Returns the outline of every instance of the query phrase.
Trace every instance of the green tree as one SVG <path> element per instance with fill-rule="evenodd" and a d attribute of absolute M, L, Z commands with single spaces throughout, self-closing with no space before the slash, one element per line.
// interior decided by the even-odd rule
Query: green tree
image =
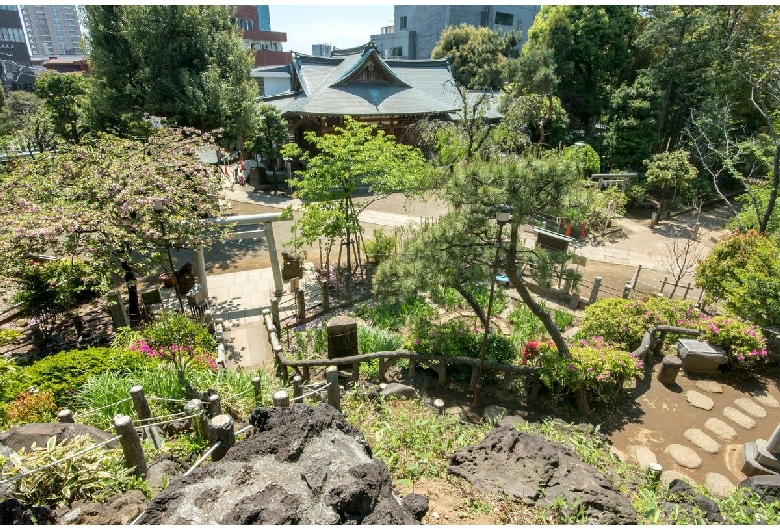
<path fill-rule="evenodd" d="M 742 234 L 734 234 L 728 239 L 718 243 L 707 258 L 700 264 L 695 273 L 696 285 L 705 290 L 709 299 L 725 301 L 726 305 L 735 315 L 762 326 L 771 326 L 780 324 L 780 287 L 778 279 L 780 275 L 780 246 L 775 239 L 752 231 Z"/>
<path fill-rule="evenodd" d="M 700 107 L 702 103 L 719 95 L 729 95 L 729 99 L 736 100 L 742 91 L 742 85 L 729 63 L 722 58 L 727 54 L 727 41 L 730 24 L 729 6 L 657 5 L 647 7 L 644 26 L 636 41 L 637 50 L 649 57 L 649 62 L 639 74 L 640 85 L 657 94 L 657 100 L 653 103 L 655 127 L 653 151 L 674 150 L 680 145 L 682 133 L 690 116 L 691 110 Z"/>
<path fill-rule="evenodd" d="M 246 147 L 252 152 L 259 154 L 270 163 L 270 169 L 275 170 L 277 160 L 281 153 L 281 149 L 287 137 L 287 123 L 278 109 L 272 105 L 260 103 L 257 107 L 256 119 L 246 141 Z"/>
<path fill-rule="evenodd" d="M 631 86 L 623 85 L 611 94 L 610 107 L 607 129 L 603 144 L 606 162 L 609 167 L 617 169 L 638 169 L 644 160 L 650 157 L 653 149 L 658 144 L 656 128 L 658 93 L 640 78 Z"/>
<path fill-rule="evenodd" d="M 485 27 L 478 28 L 464 23 L 457 26 L 451 26 L 443 30 L 431 54 L 431 58 L 436 59 L 446 58 L 451 66 L 453 77 L 462 86 L 472 89 L 499 89 L 503 84 L 503 71 L 508 60 L 517 57 L 518 53 L 516 48 L 521 39 L 520 33 L 515 31 L 497 32 Z"/>
<path fill-rule="evenodd" d="M 318 238 L 323 236 L 331 240 L 338 237 L 348 243 L 346 287 L 349 297 L 351 276 L 353 271 L 351 238 L 360 236 L 363 230 L 358 219 L 361 212 L 373 202 L 397 191 L 413 194 L 427 185 L 428 167 L 420 150 L 397 142 L 393 135 L 388 135 L 374 127 L 346 116 L 343 127 L 336 127 L 336 133 L 319 136 L 310 131 L 303 136 L 313 147 L 317 154 L 310 157 L 291 144 L 284 147 L 286 155 L 301 156 L 307 166 L 288 182 L 295 190 L 293 195 L 304 201 L 300 217 L 293 225 L 293 231 L 298 235 L 291 241 L 296 248 L 311 244 Z M 366 187 L 371 196 L 364 199 L 355 199 L 355 191 L 362 186 Z M 356 254 L 359 260 L 360 249 L 358 244 Z"/>
<path fill-rule="evenodd" d="M 645 161 L 647 168 L 646 176 L 648 189 L 660 189 L 660 198 L 657 212 L 659 220 L 663 208 L 663 204 L 670 190 L 682 192 L 691 185 L 698 173 L 695 167 L 689 162 L 687 153 L 681 150 L 676 151 L 660 153 Z"/>
<path fill-rule="evenodd" d="M 251 51 L 243 48 L 241 37 L 233 24 L 227 7 L 214 5 L 115 5 L 109 6 L 89 5 L 85 7 L 88 32 L 85 41 L 95 83 L 92 97 L 92 118 L 98 130 L 117 130 L 127 134 L 133 122 L 140 120 L 144 113 L 166 118 L 169 124 L 192 126 L 205 130 L 224 128 L 224 142 L 243 145 L 243 136 L 252 124 L 257 86 L 248 75 L 253 63 Z"/>
<path fill-rule="evenodd" d="M 561 355 L 569 355 L 568 346 L 548 312 L 533 299 L 523 274 L 524 264 L 532 260 L 533 251 L 525 249 L 521 241 L 521 228 L 530 213 L 558 208 L 567 189 L 580 181 L 573 163 L 554 156 L 539 159 L 512 157 L 497 162 L 476 160 L 456 166 L 443 191 L 444 197 L 451 206 L 451 212 L 440 219 L 438 225 L 422 232 L 420 238 L 393 258 L 384 263 L 377 272 L 375 284 L 379 292 L 400 292 L 432 281 L 457 288 L 462 294 L 477 282 L 489 282 L 496 253 L 497 227 L 494 220 L 497 207 L 504 204 L 511 209 L 511 220 L 502 231 L 502 243 L 498 252 L 498 270 L 505 273 L 523 301 L 542 322 L 554 341 Z M 466 298 L 485 324 L 485 313 Z"/>
<path fill-rule="evenodd" d="M 529 109 L 535 109 L 534 116 L 539 135 L 538 145 L 543 145 L 545 141 L 545 126 L 552 119 L 555 106 L 555 96 L 560 80 L 555 70 L 555 63 L 553 51 L 543 45 L 537 46 L 525 46 L 517 60 L 509 62 L 506 67 L 508 83 L 502 101 L 504 109 L 515 102 Z M 537 102 L 540 97 L 545 100 L 545 106 L 540 106 Z"/>
<path fill-rule="evenodd" d="M 168 245 L 190 248 L 209 243 L 223 233 L 207 219 L 219 214 L 219 193 L 222 177 L 213 167 L 204 165 L 195 155 L 210 138 L 195 130 L 161 128 L 146 140 L 121 139 L 110 135 L 99 135 L 67 150 L 13 161 L 7 175 L 3 175 L 0 191 L 0 267 L 9 276 L 18 275 L 29 253 L 53 253 L 59 256 L 79 256 L 88 261 L 99 278 L 110 278 L 122 274 L 128 289 L 130 314 L 138 315 L 137 276 L 156 270 L 160 261 L 160 252 Z M 162 213 L 154 212 L 155 201 L 163 201 Z"/>
<path fill-rule="evenodd" d="M 31 154 L 35 151 L 41 152 L 55 148 L 57 144 L 50 115 L 42 100 L 33 94 L 26 91 L 18 90 L 10 93 L 6 99 L 6 107 L 0 111 L 0 134 L 7 150 L 13 153 L 24 150 Z"/>
<path fill-rule="evenodd" d="M 601 6 L 547 5 L 541 9 L 528 32 L 527 46 L 552 49 L 557 76 L 560 80 L 559 94 L 564 106 L 571 113 L 573 127 L 584 130 L 586 137 L 590 137 L 607 106 L 610 92 L 625 82 L 632 80 L 634 75 L 631 48 L 639 17 L 632 6 Z"/>
<path fill-rule="evenodd" d="M 34 92 L 44 103 L 50 114 L 54 132 L 70 143 L 78 144 L 85 133 L 84 112 L 89 86 L 89 79 L 77 73 L 62 74 L 51 70 L 47 70 L 36 77 L 34 88 Z"/>

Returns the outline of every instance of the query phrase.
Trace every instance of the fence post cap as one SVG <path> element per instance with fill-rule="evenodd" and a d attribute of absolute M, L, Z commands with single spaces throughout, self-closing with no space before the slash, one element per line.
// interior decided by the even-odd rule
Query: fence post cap
<path fill-rule="evenodd" d="M 135 385 L 130 388 L 130 392 L 133 393 L 138 392 L 143 390 L 143 387 L 140 385 Z"/>

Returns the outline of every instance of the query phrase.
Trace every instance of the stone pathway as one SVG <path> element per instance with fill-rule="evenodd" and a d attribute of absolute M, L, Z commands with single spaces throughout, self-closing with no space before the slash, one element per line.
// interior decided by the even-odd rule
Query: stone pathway
<path fill-rule="evenodd" d="M 668 483 L 677 478 L 681 478 L 693 483 L 692 479 L 678 469 L 698 470 L 703 464 L 702 455 L 714 455 L 724 459 L 727 469 L 733 472 L 739 465 L 738 459 L 742 458 L 742 442 L 749 442 L 757 420 L 769 417 L 766 409 L 780 408 L 780 403 L 777 398 L 765 392 L 752 392 L 745 397 L 723 398 L 724 389 L 720 383 L 710 380 L 697 380 L 694 385 L 698 390 L 688 390 L 680 397 L 690 406 L 707 412 L 711 415 L 699 426 L 694 425 L 684 431 L 682 439 L 667 445 L 663 452 L 680 468 L 665 469 L 661 475 L 661 480 Z M 722 474 L 714 472 L 707 472 L 703 480 L 714 496 L 721 498 L 728 496 L 736 487 L 734 480 Z M 655 453 L 648 447 L 641 445 L 630 446 L 629 456 L 644 468 L 658 461 Z M 726 402 L 716 403 L 719 399 Z"/>

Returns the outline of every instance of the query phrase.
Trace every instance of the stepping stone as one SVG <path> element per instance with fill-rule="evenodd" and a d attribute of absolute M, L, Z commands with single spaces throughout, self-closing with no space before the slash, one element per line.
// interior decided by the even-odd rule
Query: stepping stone
<path fill-rule="evenodd" d="M 658 462 L 656 456 L 654 452 L 648 448 L 643 446 L 633 446 L 634 457 L 642 469 L 646 469 L 650 463 Z"/>
<path fill-rule="evenodd" d="M 759 418 L 766 418 L 767 414 L 766 410 L 761 407 L 750 398 L 737 398 L 734 402 L 737 406 L 752 416 Z"/>
<path fill-rule="evenodd" d="M 611 445 L 610 450 L 610 454 L 617 460 L 621 462 L 626 462 L 627 460 L 625 453 Z"/>
<path fill-rule="evenodd" d="M 729 496 L 736 488 L 734 484 L 725 476 L 714 472 L 710 472 L 705 475 L 705 485 L 709 488 L 712 495 L 717 498 L 724 498 Z"/>
<path fill-rule="evenodd" d="M 701 389 L 707 392 L 712 393 L 722 393 L 723 391 L 722 386 L 718 383 L 714 381 L 708 380 L 701 380 L 696 382 L 696 386 Z"/>
<path fill-rule="evenodd" d="M 691 478 L 684 474 L 673 470 L 666 470 L 661 473 L 660 480 L 666 484 L 670 484 L 673 480 L 677 479 L 681 479 L 685 481 L 691 485 L 695 485 L 695 482 Z"/>
<path fill-rule="evenodd" d="M 755 392 L 750 394 L 755 401 L 766 407 L 773 408 L 780 408 L 780 403 L 777 399 L 770 395 L 757 392 Z"/>
<path fill-rule="evenodd" d="M 715 454 L 720 451 L 720 444 L 702 431 L 694 428 L 692 429 L 688 429 L 684 434 L 685 438 L 698 447 L 708 453 Z"/>
<path fill-rule="evenodd" d="M 714 403 L 712 399 L 694 390 L 686 392 L 685 396 L 688 402 L 695 407 L 705 410 L 710 410 L 714 407 Z"/>
<path fill-rule="evenodd" d="M 679 465 L 691 469 L 695 469 L 701 466 L 702 460 L 700 456 L 691 448 L 678 444 L 670 444 L 664 451 Z"/>
<path fill-rule="evenodd" d="M 723 410 L 723 415 L 738 425 L 746 429 L 751 429 L 755 427 L 756 423 L 753 419 L 736 409 L 729 407 L 725 407 Z"/>
<path fill-rule="evenodd" d="M 705 427 L 710 431 L 725 441 L 731 441 L 735 439 L 738 433 L 728 424 L 718 418 L 710 418 L 705 423 Z"/>

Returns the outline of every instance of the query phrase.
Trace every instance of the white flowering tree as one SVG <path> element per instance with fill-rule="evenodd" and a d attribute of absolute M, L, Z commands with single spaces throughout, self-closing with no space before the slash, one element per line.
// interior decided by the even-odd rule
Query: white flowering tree
<path fill-rule="evenodd" d="M 31 253 L 51 253 L 61 256 L 78 256 L 90 263 L 95 274 L 108 284 L 121 275 L 128 288 L 130 314 L 138 315 L 137 277 L 154 271 L 159 265 L 160 253 L 167 245 L 190 248 L 222 239 L 222 231 L 206 219 L 219 214 L 220 173 L 215 168 L 200 161 L 196 152 L 212 142 L 211 137 L 193 129 L 164 129 L 156 130 L 148 139 L 136 140 L 101 135 L 58 153 L 47 152 L 33 158 L 14 160 L 0 178 L 0 268 L 10 278 L 27 262 Z M 155 201 L 162 201 L 162 212 L 154 211 Z"/>

